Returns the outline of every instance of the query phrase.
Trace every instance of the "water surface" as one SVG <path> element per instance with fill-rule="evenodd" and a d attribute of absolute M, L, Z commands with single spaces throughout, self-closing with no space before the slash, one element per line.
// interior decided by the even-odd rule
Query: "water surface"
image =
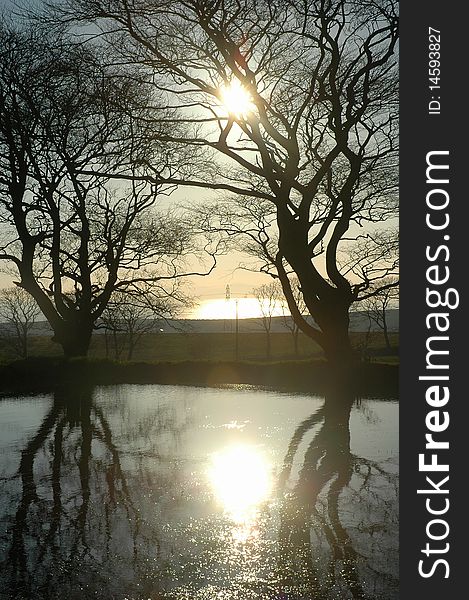
<path fill-rule="evenodd" d="M 398 402 L 368 399 L 351 404 L 304 394 L 283 393 L 244 386 L 213 388 L 151 385 L 126 385 L 89 390 L 67 389 L 48 395 L 0 399 L 0 475 L 1 481 L 0 598 L 49 599 L 222 600 L 397 599 L 398 506 L 397 502 Z"/>

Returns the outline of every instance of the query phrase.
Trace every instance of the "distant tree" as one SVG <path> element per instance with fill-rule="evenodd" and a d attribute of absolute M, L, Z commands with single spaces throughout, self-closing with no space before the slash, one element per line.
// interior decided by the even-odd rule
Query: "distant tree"
<path fill-rule="evenodd" d="M 266 335 L 266 355 L 267 359 L 271 359 L 271 337 L 272 319 L 279 307 L 279 301 L 281 293 L 281 289 L 278 282 L 272 282 L 269 284 L 264 284 L 256 288 L 254 288 L 252 292 L 258 303 L 261 314 L 259 321 Z"/>
<path fill-rule="evenodd" d="M 174 289 L 169 299 L 166 288 L 159 298 L 153 289 L 153 294 L 148 295 L 139 291 L 134 294 L 118 292 L 113 295 L 104 312 L 101 319 L 101 326 L 104 330 L 107 356 L 112 346 L 114 358 L 120 359 L 125 355 L 126 360 L 132 360 L 136 348 L 146 334 L 158 332 L 156 319 L 164 319 L 173 318 L 181 306 L 188 306 L 189 300 L 179 290 Z"/>
<path fill-rule="evenodd" d="M 398 37 L 397 0 L 340 0 L 333 2 L 314 0 L 204 1 L 200 0 L 131 2 L 124 0 L 57 0 L 53 17 L 64 23 L 94 23 L 99 29 L 103 43 L 115 53 L 115 63 L 126 61 L 142 67 L 142 82 L 151 81 L 156 94 L 165 93 L 176 123 L 189 126 L 189 132 L 170 131 L 167 138 L 174 148 L 191 148 L 195 156 L 205 157 L 207 166 L 193 177 L 168 172 L 164 182 L 233 192 L 246 209 L 233 209 L 234 229 L 225 220 L 225 213 L 211 206 L 207 212 L 207 227 L 241 235 L 264 253 L 266 269 L 281 282 L 292 315 L 300 328 L 323 348 L 330 362 L 345 366 L 354 358 L 348 334 L 350 308 L 366 287 L 366 282 L 354 283 L 338 267 L 342 248 L 364 224 L 375 228 L 397 214 L 397 115 L 398 107 L 397 62 L 394 54 Z M 298 278 L 311 321 L 298 309 L 290 284 L 290 275 Z M 267 231 L 255 216 L 260 212 L 266 214 L 274 227 Z"/>
<path fill-rule="evenodd" d="M 54 340 L 61 345 L 66 356 L 86 355 L 94 326 L 105 310 L 113 294 L 142 291 L 147 294 L 154 284 L 160 292 L 168 282 L 167 296 L 171 296 L 171 281 L 185 274 L 184 258 L 212 254 L 204 239 L 200 254 L 192 226 L 172 213 L 158 213 L 155 207 L 162 191 L 158 184 L 134 180 L 143 161 L 170 168 L 172 158 L 159 140 L 161 132 L 175 128 L 166 122 L 146 124 L 141 116 L 150 101 L 146 89 L 139 84 L 137 88 L 121 69 L 111 70 L 101 65 L 93 48 L 65 41 L 52 33 L 46 37 L 39 31 L 17 31 L 2 24 L 0 31 L 0 259 L 12 264 L 20 278 L 20 284 L 36 301 L 54 332 Z"/>
<path fill-rule="evenodd" d="M 387 351 L 392 349 L 389 336 L 388 320 L 388 310 L 396 307 L 399 296 L 398 280 L 395 278 L 389 278 L 383 281 L 389 285 L 383 288 L 379 288 L 376 293 L 363 300 L 360 306 L 364 311 L 370 321 L 376 324 L 383 333 Z"/>
<path fill-rule="evenodd" d="M 113 357 L 117 360 L 121 359 L 126 352 L 126 360 L 131 360 L 135 349 L 143 334 L 154 331 L 154 322 L 149 316 L 146 308 L 123 299 L 122 301 L 109 303 L 101 318 L 101 323 L 104 330 L 106 353 L 106 357 L 108 357 L 112 347 Z"/>
<path fill-rule="evenodd" d="M 11 348 L 15 355 L 21 358 L 28 357 L 29 337 L 32 329 L 40 313 L 40 311 L 33 297 L 23 289 L 17 286 L 0 290 L 0 339 Z"/>
<path fill-rule="evenodd" d="M 295 356 L 298 358 L 299 354 L 299 340 L 300 328 L 297 322 L 292 317 L 288 308 L 288 304 L 281 288 L 280 289 L 280 294 L 279 301 L 282 309 L 284 326 L 289 330 L 292 335 L 293 344 Z M 295 301 L 301 314 L 305 314 L 307 310 L 298 279 L 294 279 L 290 284 Z"/>

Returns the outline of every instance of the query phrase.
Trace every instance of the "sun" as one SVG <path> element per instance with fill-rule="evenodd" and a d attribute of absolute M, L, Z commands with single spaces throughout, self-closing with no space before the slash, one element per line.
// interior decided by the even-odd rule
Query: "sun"
<path fill-rule="evenodd" d="M 249 115 L 254 110 L 254 105 L 252 97 L 248 90 L 237 80 L 234 80 L 228 84 L 221 87 L 219 93 L 220 100 L 222 105 L 228 112 L 231 115 L 238 118 L 243 118 Z"/>
<path fill-rule="evenodd" d="M 203 320 L 222 319 L 231 320 L 236 318 L 236 302 L 233 298 L 230 301 L 220 298 L 211 300 L 203 301 L 195 310 L 193 318 Z M 262 317 L 262 312 L 257 298 L 238 298 L 238 315 L 239 319 L 250 319 Z M 284 315 L 282 307 L 279 303 L 273 312 L 273 316 L 280 316 Z"/>

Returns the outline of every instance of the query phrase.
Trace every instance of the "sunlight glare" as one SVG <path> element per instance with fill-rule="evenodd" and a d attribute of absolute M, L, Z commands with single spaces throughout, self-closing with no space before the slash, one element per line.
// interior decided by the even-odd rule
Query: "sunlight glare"
<path fill-rule="evenodd" d="M 194 312 L 194 318 L 203 320 L 220 319 L 235 319 L 236 313 L 236 308 L 234 298 L 229 301 L 218 299 L 204 301 L 198 306 Z M 254 298 L 240 298 L 238 301 L 238 315 L 240 319 L 253 318 L 260 318 L 262 315 L 258 300 Z M 283 316 L 282 306 L 278 303 L 273 312 L 273 316 Z"/>
<path fill-rule="evenodd" d="M 220 88 L 220 99 L 222 104 L 229 114 L 238 118 L 245 117 L 254 110 L 254 106 L 250 92 L 237 80 L 233 80 L 231 83 Z"/>
<path fill-rule="evenodd" d="M 245 446 L 233 446 L 225 449 L 213 455 L 208 474 L 213 489 L 218 500 L 233 520 L 237 523 L 246 523 L 253 519 L 260 504 L 269 498 L 272 486 L 271 469 L 263 455 L 253 447 Z"/>

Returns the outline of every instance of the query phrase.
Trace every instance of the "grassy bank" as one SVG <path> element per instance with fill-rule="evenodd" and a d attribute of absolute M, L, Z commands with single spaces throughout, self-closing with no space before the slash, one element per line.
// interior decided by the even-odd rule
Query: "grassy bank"
<path fill-rule="evenodd" d="M 60 385 L 74 385 L 84 383 L 91 385 L 104 385 L 126 383 L 145 384 L 150 383 L 198 385 L 249 384 L 301 391 L 324 392 L 330 379 L 330 374 L 326 363 L 322 361 L 286 361 L 265 363 L 242 361 L 188 361 L 151 363 L 143 362 L 120 362 L 103 359 L 79 359 L 67 360 L 60 358 L 37 357 L 8 363 L 0 367 L 0 389 L 5 392 L 12 391 L 49 391 Z M 371 363 L 360 363 L 354 368 L 350 378 L 350 384 L 355 394 L 365 396 L 398 397 L 398 368 L 394 365 Z"/>
<path fill-rule="evenodd" d="M 152 363 L 207 360 L 212 361 L 235 361 L 235 333 L 198 333 L 146 333 L 139 342 L 132 357 L 132 361 Z M 300 334 L 298 338 L 298 353 L 296 353 L 292 335 L 288 332 L 271 334 L 271 361 L 294 361 L 321 358 L 322 352 L 318 345 L 305 335 Z M 239 337 L 239 361 L 266 361 L 266 335 L 261 332 L 240 332 Z M 396 354 L 390 354 L 385 350 L 383 335 L 379 332 L 373 332 L 366 343 L 369 357 L 374 362 L 384 362 L 396 364 L 399 360 Z M 105 358 L 127 360 L 126 348 L 119 357 L 115 356 L 111 341 L 106 351 L 106 340 L 103 334 L 95 334 L 92 339 L 89 356 L 92 360 Z M 50 336 L 35 336 L 30 339 L 30 356 L 56 356 L 61 354 L 61 347 L 51 341 Z M 0 360 L 7 362 L 16 358 L 0 338 Z M 365 334 L 353 332 L 351 338 L 354 348 L 362 348 L 365 344 Z M 398 334 L 392 333 L 391 338 L 392 345 L 397 347 L 399 343 Z"/>

